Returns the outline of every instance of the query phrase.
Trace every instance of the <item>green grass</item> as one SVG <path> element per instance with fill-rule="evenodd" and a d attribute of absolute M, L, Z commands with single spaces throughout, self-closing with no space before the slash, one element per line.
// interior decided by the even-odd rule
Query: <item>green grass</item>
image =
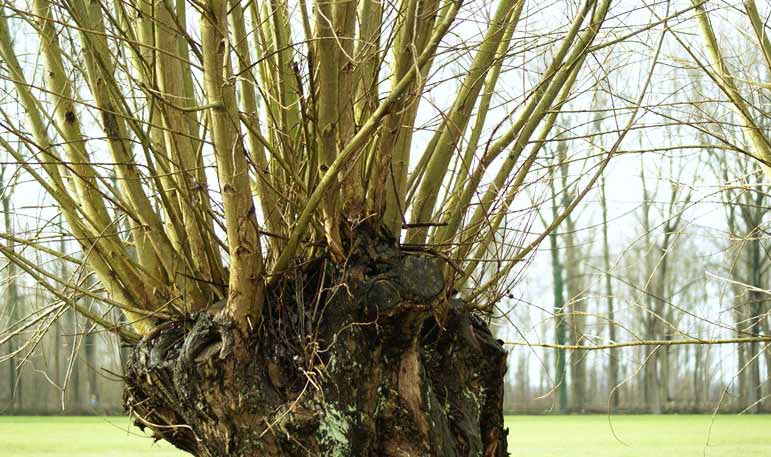
<path fill-rule="evenodd" d="M 771 416 L 620 416 L 610 418 L 617 437 L 614 437 L 607 416 L 511 416 L 506 419 L 510 432 L 509 436 L 511 457 L 771 457 Z M 177 457 L 184 455 L 166 443 L 154 443 L 130 425 L 126 418 L 116 417 L 0 417 L 0 455 L 4 457 L 36 457 L 43 456 L 78 457 L 132 457 L 136 456 Z"/>
<path fill-rule="evenodd" d="M 745 416 L 723 415 L 717 417 L 692 415 L 652 416 L 611 416 L 599 416 L 510 416 L 505 420 L 509 429 L 509 451 L 513 457 L 771 457 L 771 416 Z"/>
<path fill-rule="evenodd" d="M 138 429 L 130 425 L 128 418 L 122 417 L 15 417 L 0 417 L 0 457 L 42 457 L 46 456 L 69 457 L 132 457 L 137 456 L 174 457 L 187 455 L 165 442 L 155 443 Z"/>

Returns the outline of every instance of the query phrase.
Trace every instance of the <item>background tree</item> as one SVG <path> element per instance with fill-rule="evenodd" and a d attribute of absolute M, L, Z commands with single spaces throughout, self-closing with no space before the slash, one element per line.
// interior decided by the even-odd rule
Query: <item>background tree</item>
<path fill-rule="evenodd" d="M 5 358 L 8 366 L 7 383 L 8 406 L 13 409 L 22 403 L 23 393 L 23 384 L 19 383 L 19 359 L 17 355 L 17 348 L 16 341 L 13 337 L 7 339 L 5 346 L 7 347 Z M 21 302 L 18 289 L 16 264 L 9 261 L 5 266 L 6 274 L 5 283 L 6 301 L 6 316 L 9 327 L 13 326 L 21 317 Z M 10 167 L 1 167 L 0 172 L 0 183 L 4 187 L 0 200 L 4 215 L 3 220 L 5 232 L 12 236 L 15 231 L 13 224 L 13 211 L 11 207 L 11 195 L 13 190 L 15 177 L 10 172 Z M 14 242 L 8 242 L 8 249 L 15 250 Z"/>

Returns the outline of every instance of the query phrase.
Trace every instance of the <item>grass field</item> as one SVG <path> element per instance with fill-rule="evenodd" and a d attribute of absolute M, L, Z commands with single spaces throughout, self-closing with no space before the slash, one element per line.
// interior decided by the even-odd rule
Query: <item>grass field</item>
<path fill-rule="evenodd" d="M 510 430 L 509 440 L 511 457 L 771 457 L 771 416 L 615 416 L 611 418 L 615 438 L 607 416 L 511 416 L 506 419 Z M 130 457 L 139 456 L 170 457 L 185 455 L 164 443 L 154 444 L 135 429 L 130 429 L 128 419 L 117 417 L 0 417 L 0 457 L 17 457 L 59 456 L 64 457 Z"/>
<path fill-rule="evenodd" d="M 509 451 L 513 457 L 771 457 L 771 416 L 735 416 L 723 415 L 715 417 L 682 415 L 670 416 L 612 416 L 598 416 L 513 416 L 506 418 L 509 429 Z"/>

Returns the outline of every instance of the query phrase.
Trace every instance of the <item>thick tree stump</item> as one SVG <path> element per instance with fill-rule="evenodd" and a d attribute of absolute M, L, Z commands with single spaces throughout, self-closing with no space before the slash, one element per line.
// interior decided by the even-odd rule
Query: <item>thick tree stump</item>
<path fill-rule="evenodd" d="M 140 426 L 149 427 L 157 437 L 200 457 L 283 456 L 429 456 L 446 457 L 463 456 L 506 457 L 506 431 L 503 426 L 502 403 L 506 353 L 482 320 L 465 309 L 462 301 L 450 298 L 442 277 L 442 263 L 431 255 L 401 252 L 389 243 L 368 241 L 360 246 L 343 269 L 322 259 L 288 275 L 270 292 L 261 325 L 249 337 L 241 338 L 232 322 L 203 312 L 184 322 L 169 323 L 148 335 L 137 345 L 127 365 L 125 404 Z"/>

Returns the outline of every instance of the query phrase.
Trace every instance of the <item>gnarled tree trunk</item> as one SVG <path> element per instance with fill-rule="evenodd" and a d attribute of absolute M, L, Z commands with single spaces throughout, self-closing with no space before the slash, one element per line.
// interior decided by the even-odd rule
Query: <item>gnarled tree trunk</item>
<path fill-rule="evenodd" d="M 269 290 L 261 326 L 243 338 L 223 314 L 198 313 L 185 322 L 177 322 L 157 328 L 137 345 L 127 365 L 126 407 L 134 414 L 139 425 L 151 428 L 156 436 L 198 456 L 477 456 L 492 457 L 507 456 L 506 431 L 503 426 L 502 403 L 506 353 L 481 319 L 468 311 L 460 299 L 446 299 L 451 292 L 443 280 L 441 260 L 423 253 L 399 251 L 391 241 L 376 237 L 360 237 L 344 268 L 322 258 L 290 273 Z"/>

